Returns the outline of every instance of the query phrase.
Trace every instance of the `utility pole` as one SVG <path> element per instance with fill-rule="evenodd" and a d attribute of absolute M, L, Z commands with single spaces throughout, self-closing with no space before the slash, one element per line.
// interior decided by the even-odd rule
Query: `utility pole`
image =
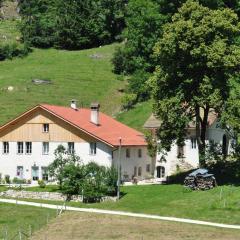
<path fill-rule="evenodd" d="M 118 173 L 117 188 L 117 198 L 119 201 L 120 197 L 120 190 L 121 174 L 121 151 L 122 139 L 123 138 L 119 137 L 119 146 L 118 151 L 119 149 L 118 154 Z"/>

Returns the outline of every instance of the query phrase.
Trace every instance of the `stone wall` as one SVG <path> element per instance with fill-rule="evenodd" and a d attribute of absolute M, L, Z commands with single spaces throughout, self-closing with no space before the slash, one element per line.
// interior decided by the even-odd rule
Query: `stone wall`
<path fill-rule="evenodd" d="M 67 196 L 61 193 L 55 192 L 37 192 L 27 191 L 21 190 L 23 191 L 10 190 L 6 190 L 8 191 L 0 192 L 0 197 L 18 198 L 37 199 L 47 200 L 60 201 L 65 201 L 67 197 Z M 72 195 L 70 201 L 78 202 L 82 202 L 83 200 L 81 195 Z M 116 201 L 116 197 L 112 197 L 106 196 L 101 199 L 103 201 Z"/>

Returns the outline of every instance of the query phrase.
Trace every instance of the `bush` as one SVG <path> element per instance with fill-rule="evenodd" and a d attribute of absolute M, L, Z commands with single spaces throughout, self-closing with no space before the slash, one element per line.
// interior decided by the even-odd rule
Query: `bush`
<path fill-rule="evenodd" d="M 100 201 L 103 196 L 109 195 L 113 196 L 116 195 L 117 189 L 117 173 L 115 168 L 107 168 L 103 166 L 99 166 L 98 164 L 92 162 L 86 165 L 76 164 L 78 165 L 72 163 L 65 166 L 62 172 L 63 180 L 62 191 L 69 196 L 74 195 L 83 195 L 83 202 L 96 202 Z"/>
<path fill-rule="evenodd" d="M 27 179 L 26 182 L 27 184 L 31 184 L 32 180 L 31 179 Z"/>
<path fill-rule="evenodd" d="M 112 61 L 114 67 L 113 71 L 115 72 L 113 73 L 120 74 L 125 74 L 123 73 L 127 72 L 125 64 L 127 61 L 127 54 L 126 54 L 123 46 L 119 47 L 117 47 L 115 51 L 113 56 Z"/>
<path fill-rule="evenodd" d="M 121 101 L 122 105 L 122 108 L 128 110 L 132 108 L 137 102 L 137 95 L 133 93 L 129 94 L 125 94 L 122 99 Z"/>
<path fill-rule="evenodd" d="M 15 57 L 22 57 L 27 55 L 30 50 L 30 48 L 29 48 L 24 44 L 13 42 L 15 43 L 0 44 L 0 61 L 2 61 L 6 59 L 11 59 Z"/>
<path fill-rule="evenodd" d="M 11 183 L 10 176 L 9 175 L 5 175 L 5 180 L 6 184 L 10 184 Z"/>
<path fill-rule="evenodd" d="M 38 184 L 40 188 L 45 188 L 46 187 L 46 183 L 42 180 L 38 180 Z"/>
<path fill-rule="evenodd" d="M 20 179 L 16 177 L 14 179 L 13 177 L 12 183 L 17 184 L 25 184 L 26 182 L 26 180 L 24 179 Z"/>

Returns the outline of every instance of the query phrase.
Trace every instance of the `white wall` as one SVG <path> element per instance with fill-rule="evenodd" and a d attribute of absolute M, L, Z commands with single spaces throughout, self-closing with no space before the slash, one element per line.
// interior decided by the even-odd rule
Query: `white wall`
<path fill-rule="evenodd" d="M 191 139 L 187 139 L 185 140 L 184 153 L 185 158 L 178 158 L 178 148 L 176 143 L 174 142 L 171 147 L 170 151 L 163 154 L 158 152 L 156 158 L 156 168 L 154 174 L 154 175 L 157 179 L 157 167 L 162 165 L 165 169 L 165 176 L 162 180 L 166 180 L 166 177 L 172 175 L 177 170 L 177 166 L 180 166 L 185 164 L 185 163 L 192 166 L 192 168 L 197 168 L 199 163 L 198 150 L 197 145 L 196 148 L 192 148 Z"/>
<path fill-rule="evenodd" d="M 140 180 L 151 177 L 151 170 L 153 166 L 152 165 L 151 158 L 148 154 L 147 147 L 145 146 L 139 146 L 141 147 L 136 146 L 133 146 L 129 147 L 122 147 L 121 150 L 120 160 L 121 162 L 121 171 L 122 179 L 125 180 L 132 180 L 132 179 L 134 175 L 134 167 L 138 168 L 137 169 L 137 175 L 136 177 Z M 118 165 L 119 151 L 117 148 L 117 150 L 113 152 L 113 163 L 116 168 Z M 130 158 L 126 157 L 126 148 L 130 149 Z M 138 157 L 138 149 L 142 149 L 142 157 Z M 140 166 L 142 170 L 141 172 L 141 176 L 138 176 L 138 170 Z M 147 172 L 147 164 L 150 164 L 150 172 Z"/>
<path fill-rule="evenodd" d="M 192 148 L 191 140 L 192 139 L 188 138 L 185 141 L 184 151 L 185 153 L 185 157 L 183 158 L 177 158 L 177 144 L 174 142 L 171 147 L 170 151 L 166 153 L 165 157 L 166 161 L 162 161 L 160 160 L 163 156 L 163 154 L 159 153 L 157 153 L 156 160 L 156 167 L 155 171 L 154 176 L 157 177 L 157 166 L 161 166 L 165 167 L 165 178 L 159 180 L 166 180 L 166 177 L 171 175 L 176 172 L 177 168 L 177 166 L 180 166 L 186 164 L 190 164 L 188 165 L 193 167 L 191 168 L 195 168 L 199 167 L 199 158 L 198 149 L 197 145 L 196 148 Z M 227 135 L 228 143 L 232 142 L 226 131 L 222 129 L 221 128 L 218 120 L 217 120 L 207 129 L 206 136 L 206 142 L 207 144 L 211 140 L 218 144 L 222 144 L 223 135 L 225 134 Z M 231 145 L 232 144 L 228 144 L 228 154 L 231 150 L 232 152 Z"/>
<path fill-rule="evenodd" d="M 32 142 L 32 154 L 25 154 L 25 142 L 24 145 L 24 154 L 17 154 L 17 142 L 9 142 L 9 154 L 3 154 L 3 144 L 4 143 L 0 142 L 0 172 L 4 178 L 4 175 L 10 175 L 10 179 L 16 177 L 17 171 L 17 166 L 23 166 L 23 179 L 32 179 L 32 174 L 31 170 L 33 165 L 39 167 L 39 176 L 41 180 L 42 175 L 41 171 L 41 167 L 46 167 L 55 159 L 54 153 L 55 149 L 61 144 L 67 148 L 67 143 L 59 142 L 49 142 L 49 155 L 43 155 L 42 150 L 42 142 Z M 94 161 L 100 165 L 104 165 L 105 166 L 110 167 L 112 163 L 112 149 L 108 146 L 100 142 L 97 142 L 97 151 L 96 155 L 90 155 L 90 150 L 89 143 L 75 143 L 75 150 L 76 154 L 80 157 L 84 164 L 89 162 Z"/>
<path fill-rule="evenodd" d="M 12 179 L 17 176 L 17 166 L 23 166 L 23 178 L 29 180 L 27 179 L 32 179 L 32 167 L 34 166 L 39 167 L 39 178 L 40 180 L 42 177 L 41 167 L 46 167 L 55 159 L 54 153 L 55 149 L 61 144 L 67 148 L 67 142 L 49 142 L 49 154 L 43 155 L 42 142 L 32 142 L 32 154 L 25 154 L 25 142 L 24 145 L 24 154 L 17 154 L 17 142 L 9 142 L 9 154 L 3 154 L 3 144 L 4 143 L 0 142 L 0 172 L 2 176 L 6 175 L 10 175 L 11 180 Z M 148 147 L 145 146 L 141 147 L 129 147 L 130 151 L 130 158 L 126 158 L 126 147 L 122 147 L 121 152 L 121 166 L 122 180 L 124 175 L 128 175 L 130 180 L 134 174 L 134 167 L 137 167 L 137 173 L 140 166 L 142 168 L 142 172 L 141 176 L 138 176 L 139 179 L 143 179 L 150 176 L 152 167 L 151 163 L 151 159 L 148 155 L 147 148 Z M 76 155 L 78 155 L 83 163 L 86 164 L 92 161 L 104 166 L 109 167 L 113 165 L 117 168 L 118 158 L 118 150 L 113 151 L 113 149 L 107 145 L 101 142 L 97 142 L 97 150 L 96 155 L 91 155 L 89 143 L 85 142 L 80 143 L 74 143 L 75 151 Z M 142 157 L 138 157 L 138 149 L 142 149 Z M 147 172 L 146 165 L 150 163 L 150 172 Z"/>

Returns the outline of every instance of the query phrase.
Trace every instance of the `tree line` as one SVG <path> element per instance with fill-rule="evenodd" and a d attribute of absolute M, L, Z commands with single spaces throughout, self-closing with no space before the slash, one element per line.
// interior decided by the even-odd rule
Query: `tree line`
<path fill-rule="evenodd" d="M 125 21 L 126 27 L 123 32 L 122 37 L 126 39 L 125 43 L 116 50 L 113 60 L 114 68 L 114 72 L 118 74 L 130 75 L 128 82 L 129 83 L 127 91 L 126 101 L 131 103 L 130 104 L 126 103 L 126 107 L 130 107 L 137 102 L 148 100 L 151 96 L 151 90 L 146 83 L 158 63 L 153 53 L 153 49 L 156 43 L 162 38 L 165 24 L 171 22 L 173 15 L 177 13 L 179 8 L 187 1 L 185 0 L 151 0 L 147 1 L 143 0 L 130 0 L 126 9 L 126 14 Z M 231 9 L 240 17 L 240 4 L 238 0 L 200 0 L 194 2 L 198 2 L 203 6 L 213 10 L 220 9 Z"/>
<path fill-rule="evenodd" d="M 119 38 L 123 28 L 125 27 L 125 11 L 127 0 L 19 0 L 19 11 L 22 20 L 20 25 L 23 41 L 27 43 L 31 46 L 43 48 L 53 47 L 72 50 L 95 47 L 113 42 Z"/>

